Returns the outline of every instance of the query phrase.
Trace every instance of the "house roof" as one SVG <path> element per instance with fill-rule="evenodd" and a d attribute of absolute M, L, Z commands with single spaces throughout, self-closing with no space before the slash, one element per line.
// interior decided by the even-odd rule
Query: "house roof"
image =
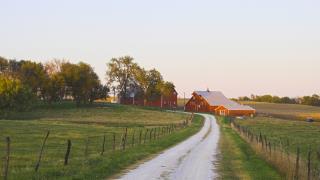
<path fill-rule="evenodd" d="M 202 97 L 212 106 L 223 106 L 228 109 L 231 110 L 255 110 L 249 106 L 243 105 L 231 100 L 224 96 L 222 92 L 218 91 L 194 91 L 196 92 L 193 92 Z"/>

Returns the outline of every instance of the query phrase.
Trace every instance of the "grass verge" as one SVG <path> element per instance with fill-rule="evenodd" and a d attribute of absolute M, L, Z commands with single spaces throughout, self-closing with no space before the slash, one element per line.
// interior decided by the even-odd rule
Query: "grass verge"
<path fill-rule="evenodd" d="M 219 117 L 217 118 L 221 128 L 221 137 L 219 145 L 220 147 L 220 155 L 218 165 L 218 170 L 221 176 L 220 179 L 281 179 L 281 177 L 277 171 L 270 165 L 254 152 L 250 145 L 243 140 L 231 127 L 228 121 L 223 118 Z"/>

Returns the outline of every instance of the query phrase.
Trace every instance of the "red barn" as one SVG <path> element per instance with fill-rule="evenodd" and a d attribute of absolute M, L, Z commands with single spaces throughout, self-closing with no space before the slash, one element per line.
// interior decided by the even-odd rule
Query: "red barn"
<path fill-rule="evenodd" d="M 192 98 L 188 101 L 185 107 L 185 110 L 191 112 L 209 112 L 214 113 L 218 115 L 229 116 L 250 116 L 254 114 L 255 114 L 255 109 L 251 108 L 251 107 L 239 104 L 225 97 L 222 92 L 216 91 L 211 91 L 207 90 L 209 91 L 196 91 L 192 94 Z"/>
<path fill-rule="evenodd" d="M 146 106 L 157 107 L 165 108 L 169 109 L 173 109 L 177 108 L 177 100 L 178 94 L 175 90 L 168 96 L 160 96 L 156 98 L 151 100 L 147 100 L 146 104 L 145 104 Z M 126 97 L 128 98 L 121 98 L 120 104 L 132 105 L 136 105 L 143 106 L 144 104 L 144 99 L 140 97 L 141 98 L 130 97 Z"/>

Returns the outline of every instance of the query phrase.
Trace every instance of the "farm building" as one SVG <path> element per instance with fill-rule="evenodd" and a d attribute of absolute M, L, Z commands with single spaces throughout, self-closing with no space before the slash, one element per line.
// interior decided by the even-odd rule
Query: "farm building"
<path fill-rule="evenodd" d="M 192 94 L 192 98 L 186 103 L 185 108 L 186 111 L 195 112 L 209 112 L 214 113 L 218 115 L 229 116 L 249 116 L 255 114 L 255 109 L 254 109 L 249 106 L 242 105 L 225 97 L 222 92 L 216 91 L 211 91 L 207 90 L 209 91 L 196 91 Z"/>
<path fill-rule="evenodd" d="M 158 95 L 153 97 L 149 99 L 147 99 L 145 106 L 158 107 L 170 109 L 174 109 L 177 108 L 177 98 L 178 94 L 175 90 L 168 96 L 162 96 Z M 120 98 L 120 102 L 121 104 L 132 105 L 136 105 L 143 106 L 144 104 L 144 100 L 142 95 L 138 96 L 130 95 L 132 96 Z"/>

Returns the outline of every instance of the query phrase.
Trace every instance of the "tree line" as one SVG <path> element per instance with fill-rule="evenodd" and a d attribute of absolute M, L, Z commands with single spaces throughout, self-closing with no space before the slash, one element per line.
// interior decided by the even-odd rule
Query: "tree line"
<path fill-rule="evenodd" d="M 81 62 L 76 64 L 66 61 L 57 59 L 44 63 L 40 63 L 29 60 L 19 60 L 21 61 L 6 59 L 0 56 L 0 110 L 29 110 L 36 101 L 42 101 L 50 104 L 54 102 L 60 102 L 67 99 L 74 101 L 77 105 L 93 103 L 96 100 L 106 98 L 111 88 L 121 99 L 133 96 L 142 99 L 146 101 L 169 95 L 174 91 L 174 84 L 163 80 L 161 73 L 155 69 L 147 70 L 137 64 L 132 57 L 128 56 L 113 58 L 107 64 L 106 76 L 107 84 L 103 85 L 92 67 L 88 64 Z"/>
<path fill-rule="evenodd" d="M 263 102 L 274 103 L 293 104 L 299 104 L 315 106 L 320 106 L 320 96 L 316 94 L 315 94 L 311 96 L 296 97 L 298 98 L 283 97 L 268 95 L 260 95 L 262 96 L 255 95 L 251 95 L 251 97 L 246 96 L 242 97 L 240 97 L 236 100 L 243 101 L 248 101 Z"/>

